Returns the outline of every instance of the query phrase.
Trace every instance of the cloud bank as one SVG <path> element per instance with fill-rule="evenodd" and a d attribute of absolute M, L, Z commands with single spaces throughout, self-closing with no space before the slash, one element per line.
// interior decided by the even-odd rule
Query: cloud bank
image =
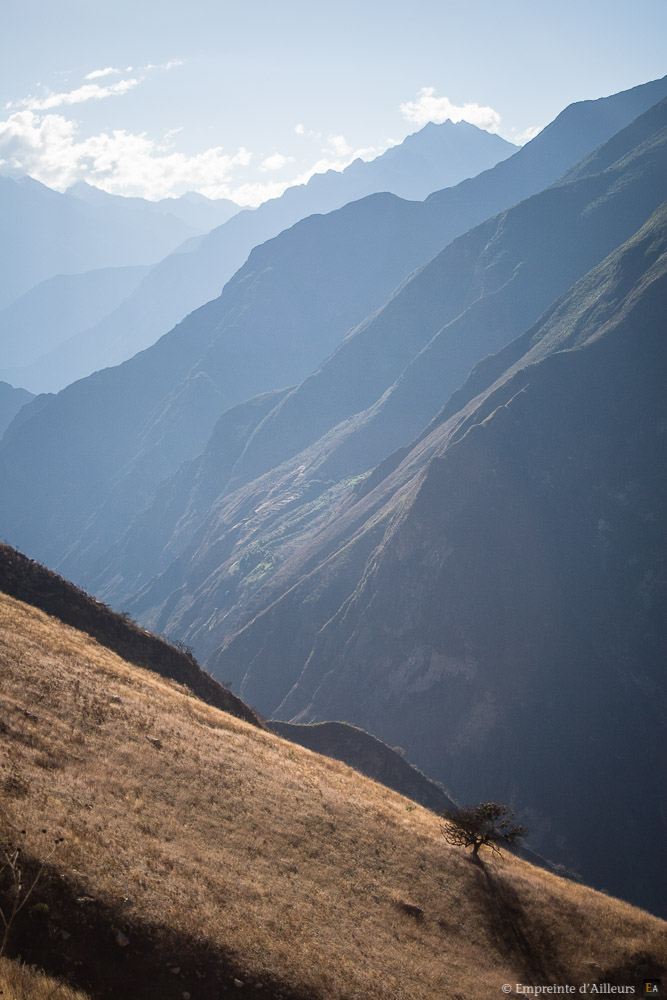
<path fill-rule="evenodd" d="M 487 131 L 495 133 L 499 131 L 501 117 L 493 108 L 486 106 L 481 106 L 476 103 L 468 103 L 461 106 L 454 105 L 446 96 L 440 97 L 436 96 L 434 87 L 424 87 L 418 93 L 416 101 L 402 103 L 398 109 L 405 119 L 412 122 L 421 127 L 431 122 L 440 124 L 448 120 L 455 122 L 465 121 Z"/>
<path fill-rule="evenodd" d="M 226 153 L 221 146 L 191 156 L 175 152 L 142 134 L 138 135 L 122 130 L 99 134 L 85 139 L 78 139 L 78 125 L 59 114 L 41 115 L 32 110 L 17 111 L 0 124 L 0 171 L 7 173 L 26 173 L 49 186 L 62 191 L 78 180 L 85 179 L 111 193 L 140 195 L 154 199 L 189 190 L 228 191 L 234 168 L 248 166 L 252 155 L 243 147 L 233 154 Z"/>

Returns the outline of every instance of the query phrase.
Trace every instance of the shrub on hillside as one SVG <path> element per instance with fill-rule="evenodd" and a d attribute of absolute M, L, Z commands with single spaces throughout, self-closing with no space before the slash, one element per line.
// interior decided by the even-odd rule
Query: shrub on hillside
<path fill-rule="evenodd" d="M 443 813 L 443 817 L 448 821 L 448 825 L 441 828 L 446 841 L 454 846 L 473 847 L 473 856 L 477 855 L 481 846 L 487 846 L 497 853 L 500 853 L 500 846 L 510 846 L 526 834 L 526 827 L 522 825 L 513 825 L 514 813 L 502 803 L 492 802 L 484 802 L 474 806 L 464 807 Z"/>

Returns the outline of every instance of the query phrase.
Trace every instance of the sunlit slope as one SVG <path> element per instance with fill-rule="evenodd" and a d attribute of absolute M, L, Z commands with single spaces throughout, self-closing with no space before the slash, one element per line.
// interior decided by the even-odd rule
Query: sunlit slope
<path fill-rule="evenodd" d="M 26 859 L 40 855 L 55 837 L 63 837 L 33 898 L 42 908 L 24 910 L 13 939 L 13 952 L 51 972 L 68 970 L 77 985 L 93 994 L 166 1000 L 188 994 L 197 998 L 252 995 L 321 998 L 438 998 L 456 996 L 488 1000 L 504 982 L 604 982 L 638 984 L 642 975 L 658 975 L 666 960 L 665 924 L 641 911 L 508 857 L 475 865 L 467 853 L 446 845 L 436 816 L 339 764 L 279 739 L 199 701 L 173 683 L 128 664 L 90 638 L 9 597 L 0 596 L 0 677 L 2 681 L 3 838 L 26 829 Z M 423 908 L 421 920 L 405 911 L 401 902 Z"/>

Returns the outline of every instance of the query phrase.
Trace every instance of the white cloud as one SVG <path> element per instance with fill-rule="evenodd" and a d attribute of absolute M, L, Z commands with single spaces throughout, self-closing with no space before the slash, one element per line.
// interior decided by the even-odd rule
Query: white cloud
<path fill-rule="evenodd" d="M 230 196 L 234 170 L 250 164 L 251 154 L 243 147 L 233 154 L 225 153 L 222 147 L 214 147 L 193 156 L 169 151 L 143 134 L 138 135 L 119 130 L 78 140 L 78 125 L 59 114 L 38 115 L 32 109 L 13 113 L 6 121 L 0 123 L 0 168 L 3 172 L 26 173 L 54 188 L 62 190 L 81 178 L 111 193 L 157 198 L 192 190 L 220 193 L 211 196 Z"/>
<path fill-rule="evenodd" d="M 174 59 L 162 64 L 155 64 L 149 63 L 143 68 L 146 72 L 157 69 L 168 70 L 184 65 L 184 61 L 181 59 Z"/>
<path fill-rule="evenodd" d="M 26 108 L 32 111 L 38 111 L 51 110 L 58 107 L 83 103 L 92 100 L 99 100 L 111 96 L 123 95 L 138 85 L 141 81 L 136 78 L 131 78 L 105 86 L 94 83 L 85 84 L 80 87 L 68 92 L 58 93 L 49 93 L 46 97 L 41 99 L 29 97 L 19 102 L 14 106 Z"/>
<path fill-rule="evenodd" d="M 430 122 L 440 124 L 447 120 L 455 122 L 465 121 L 490 132 L 499 132 L 500 116 L 493 108 L 472 103 L 468 103 L 462 106 L 455 105 L 446 96 L 440 97 L 435 96 L 435 87 L 424 87 L 418 93 L 418 101 L 401 103 L 399 109 L 404 118 L 416 124 L 421 127 Z"/>
<path fill-rule="evenodd" d="M 295 158 L 291 156 L 286 156 L 280 153 L 276 153 L 263 160 L 259 167 L 260 171 L 265 172 L 270 171 L 279 170 L 288 164 L 294 162 Z"/>
<path fill-rule="evenodd" d="M 120 69 L 112 67 L 105 67 L 107 68 L 92 71 L 83 78 L 86 80 L 91 80 L 105 77 L 111 75 L 118 75 L 122 72 Z M 129 67 L 128 72 L 133 71 Z"/>
<path fill-rule="evenodd" d="M 167 71 L 183 65 L 183 59 L 174 59 L 162 64 L 149 64 L 137 70 L 137 76 L 109 84 L 105 86 L 92 82 L 85 83 L 81 86 L 68 92 L 55 93 L 48 91 L 46 96 L 39 98 L 32 95 L 24 99 L 6 104 L 4 109 L 19 108 L 26 108 L 33 111 L 48 111 L 59 107 L 84 103 L 91 100 L 100 100 L 108 97 L 124 95 L 144 81 L 152 70 L 160 70 Z M 123 71 L 113 66 L 91 71 L 83 79 L 90 81 L 114 75 L 120 75 Z M 133 72 L 132 66 L 128 66 L 124 72 L 128 73 Z"/>
<path fill-rule="evenodd" d="M 328 135 L 328 146 L 333 155 L 339 158 L 344 157 L 351 153 L 352 149 L 347 142 L 344 136 L 340 135 Z M 327 152 L 327 150 L 323 150 L 323 152 Z"/>
<path fill-rule="evenodd" d="M 542 131 L 543 126 L 531 126 L 515 134 L 512 134 L 511 141 L 515 142 L 522 145 L 533 139 L 538 134 Z"/>
<path fill-rule="evenodd" d="M 303 135 L 305 131 L 304 127 L 302 123 L 298 123 L 294 128 L 294 132 L 299 135 Z"/>

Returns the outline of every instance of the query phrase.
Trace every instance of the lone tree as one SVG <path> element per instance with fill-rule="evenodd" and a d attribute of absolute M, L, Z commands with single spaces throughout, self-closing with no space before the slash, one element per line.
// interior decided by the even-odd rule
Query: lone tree
<path fill-rule="evenodd" d="M 526 826 L 513 824 L 514 813 L 505 804 L 494 802 L 485 802 L 477 805 L 444 812 L 442 817 L 448 821 L 448 825 L 442 827 L 443 834 L 448 843 L 457 846 L 473 848 L 473 856 L 477 855 L 481 846 L 486 845 L 500 855 L 500 845 L 510 846 L 526 834 Z"/>

